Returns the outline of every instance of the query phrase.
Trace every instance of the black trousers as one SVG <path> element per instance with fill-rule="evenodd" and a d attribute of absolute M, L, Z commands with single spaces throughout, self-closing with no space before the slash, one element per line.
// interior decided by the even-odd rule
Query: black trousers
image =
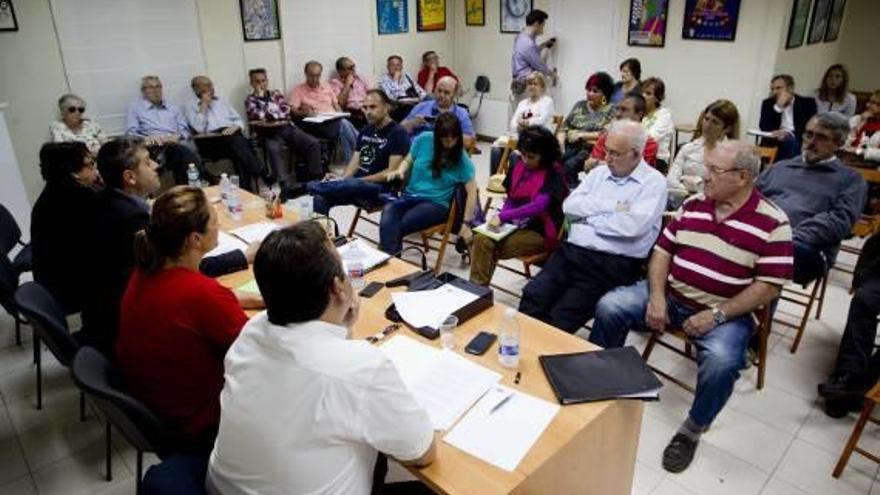
<path fill-rule="evenodd" d="M 522 312 L 570 333 L 574 333 L 593 317 L 597 302 L 606 293 L 619 286 L 630 285 L 644 277 L 645 259 L 635 258 L 591 250 L 565 242 L 553 253 L 539 274 L 524 287 L 519 309 Z"/>
<path fill-rule="evenodd" d="M 206 158 L 214 160 L 226 158 L 231 160 L 236 172 L 239 176 L 241 187 L 247 190 L 254 191 L 253 180 L 260 177 L 267 177 L 265 166 L 255 153 L 249 140 L 239 133 L 226 136 L 215 136 L 196 139 L 199 152 Z"/>
<path fill-rule="evenodd" d="M 187 145 L 180 143 L 167 143 L 162 145 L 154 146 L 149 147 L 151 157 L 172 173 L 176 184 L 187 184 L 188 181 L 187 176 L 188 165 L 191 163 L 195 164 L 199 171 L 202 178 L 206 178 L 206 171 L 198 154 Z"/>
<path fill-rule="evenodd" d="M 852 299 L 844 332 L 840 344 L 834 375 L 851 374 L 867 387 L 871 386 L 880 374 L 880 353 L 874 351 L 874 345 L 878 324 L 877 318 L 880 313 L 880 277 L 867 278 L 856 290 Z"/>
<path fill-rule="evenodd" d="M 411 481 L 386 484 L 385 480 L 388 470 L 388 460 L 386 455 L 380 452 L 378 455 L 373 475 L 373 483 L 371 495 L 402 495 L 406 494 L 419 495 L 423 494 L 428 495 L 435 493 L 420 481 Z"/>
<path fill-rule="evenodd" d="M 324 170 L 321 161 L 321 148 L 320 141 L 293 124 L 272 128 L 260 129 L 259 134 L 265 141 L 267 160 L 278 181 L 284 185 L 292 186 L 296 182 L 306 183 L 310 180 L 317 180 L 323 178 Z M 287 164 L 284 154 L 284 144 L 305 164 L 304 171 L 307 177 L 297 177 L 295 173 L 295 163 Z"/>

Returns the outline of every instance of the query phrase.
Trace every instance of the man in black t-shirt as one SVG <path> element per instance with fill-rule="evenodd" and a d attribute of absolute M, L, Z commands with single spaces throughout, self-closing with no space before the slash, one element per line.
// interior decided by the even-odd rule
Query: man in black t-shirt
<path fill-rule="evenodd" d="M 381 205 L 380 194 L 388 190 L 387 174 L 397 169 L 409 150 L 409 135 L 403 127 L 392 120 L 389 115 L 391 101 L 382 90 L 374 89 L 368 91 L 362 108 L 368 124 L 358 135 L 356 149 L 342 176 L 327 174 L 322 181 L 313 181 L 307 184 L 307 190 L 314 198 L 314 212 L 328 216 L 330 208 L 337 205 L 352 204 L 360 206 Z"/>

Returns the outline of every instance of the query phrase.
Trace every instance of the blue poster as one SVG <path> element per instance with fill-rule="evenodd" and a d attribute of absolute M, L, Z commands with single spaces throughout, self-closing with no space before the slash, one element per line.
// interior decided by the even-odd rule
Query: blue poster
<path fill-rule="evenodd" d="M 378 32 L 380 35 L 387 34 L 407 33 L 408 29 L 408 21 L 407 0 L 377 0 L 377 18 Z"/>

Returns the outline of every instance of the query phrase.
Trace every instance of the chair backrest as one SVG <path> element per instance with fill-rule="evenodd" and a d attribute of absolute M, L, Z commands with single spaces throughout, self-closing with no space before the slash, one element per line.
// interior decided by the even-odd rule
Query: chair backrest
<path fill-rule="evenodd" d="M 48 291 L 36 282 L 27 282 L 17 289 L 15 295 L 15 302 L 19 310 L 30 323 L 36 333 L 62 365 L 69 366 L 79 346 L 70 334 L 66 321 L 65 314 L 60 305 Z"/>
<path fill-rule="evenodd" d="M 160 457 L 165 457 L 171 450 L 167 430 L 155 414 L 139 401 L 124 391 L 120 372 L 98 350 L 84 345 L 76 354 L 70 367 L 73 380 L 76 385 L 98 408 L 109 421 L 117 428 L 136 449 L 149 452 L 154 452 Z"/>
<path fill-rule="evenodd" d="M 771 166 L 775 162 L 778 151 L 778 148 L 774 146 L 759 146 L 758 149 L 759 153 L 762 163 L 762 169 Z"/>
<path fill-rule="evenodd" d="M 5 257 L 19 241 L 21 237 L 21 232 L 20 228 L 12 215 L 6 207 L 0 204 L 0 250 Z"/>

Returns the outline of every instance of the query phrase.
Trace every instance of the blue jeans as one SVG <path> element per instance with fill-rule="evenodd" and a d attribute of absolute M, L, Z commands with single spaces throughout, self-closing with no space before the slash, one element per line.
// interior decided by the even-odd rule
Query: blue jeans
<path fill-rule="evenodd" d="M 699 426 L 708 427 L 729 399 L 744 363 L 744 355 L 754 323 L 750 315 L 743 315 L 717 326 L 702 336 L 690 338 L 697 350 L 698 376 L 694 400 L 689 413 L 690 419 Z M 607 294 L 597 304 L 593 328 L 589 340 L 602 347 L 620 347 L 624 345 L 628 331 L 633 328 L 643 328 L 649 295 L 646 280 L 630 286 L 618 288 Z M 667 312 L 671 327 L 680 328 L 684 321 L 697 312 L 667 296 Z"/>
<path fill-rule="evenodd" d="M 340 119 L 339 130 L 339 139 L 342 151 L 342 159 L 345 164 L 349 163 L 352 155 L 356 148 L 357 136 L 358 132 L 355 126 L 347 119 Z"/>
<path fill-rule="evenodd" d="M 776 142 L 778 142 L 777 156 L 775 160 L 779 161 L 795 157 L 801 154 L 801 145 L 793 135 L 786 134 L 785 138 Z"/>
<path fill-rule="evenodd" d="M 361 206 L 371 206 L 383 204 L 378 195 L 387 189 L 381 184 L 354 178 L 348 178 L 343 180 L 329 181 L 312 181 L 307 184 L 306 189 L 314 198 L 313 212 L 323 215 L 329 215 L 329 210 L 334 206 L 349 204 Z"/>
<path fill-rule="evenodd" d="M 449 207 L 424 199 L 404 196 L 387 204 L 381 215 L 380 224 L 380 249 L 387 253 L 395 255 L 401 251 L 403 237 L 409 234 L 420 231 L 443 222 L 447 219 Z"/>

